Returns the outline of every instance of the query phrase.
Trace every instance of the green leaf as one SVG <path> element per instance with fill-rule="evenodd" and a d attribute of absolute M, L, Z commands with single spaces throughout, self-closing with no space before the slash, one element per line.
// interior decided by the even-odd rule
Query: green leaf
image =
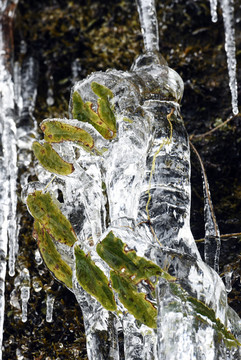
<path fill-rule="evenodd" d="M 70 266 L 62 259 L 55 246 L 51 237 L 43 227 L 42 228 L 39 222 L 35 221 L 34 226 L 33 237 L 37 240 L 39 249 L 43 259 L 45 263 L 48 268 L 54 275 L 58 280 L 64 283 L 67 287 L 72 288 L 72 270 Z"/>
<path fill-rule="evenodd" d="M 94 262 L 89 255 L 85 255 L 84 251 L 77 246 L 75 247 L 76 267 L 76 276 L 78 281 L 85 291 L 86 291 L 93 296 L 101 303 L 103 307 L 110 311 L 114 311 L 117 310 L 116 304 L 114 299 L 114 295 L 109 285 L 108 279 L 100 268 L 96 266 Z"/>
<path fill-rule="evenodd" d="M 114 271 L 110 271 L 110 278 L 114 289 L 118 294 L 119 299 L 126 308 L 135 318 L 143 323 L 147 326 L 151 328 L 157 328 L 156 320 L 157 314 L 157 310 L 152 303 L 146 299 L 146 295 L 143 293 L 139 293 L 136 288 L 125 275 L 119 274 Z"/>
<path fill-rule="evenodd" d="M 92 137 L 89 133 L 82 129 L 63 122 L 51 120 L 46 120 L 41 124 L 41 128 L 45 135 L 44 140 L 50 143 L 59 143 L 65 141 L 69 141 L 76 142 L 83 146 L 89 148 L 87 149 L 92 149 L 94 146 L 94 141 Z"/>
<path fill-rule="evenodd" d="M 148 280 L 152 276 L 160 276 L 170 281 L 175 281 L 175 278 L 170 275 L 155 264 L 153 262 L 142 257 L 137 256 L 134 250 L 125 251 L 125 244 L 110 231 L 102 242 L 98 243 L 96 249 L 98 254 L 113 270 L 120 271 L 124 268 L 126 273 L 130 276 L 134 277 L 134 282 L 137 283 L 142 280 Z"/>
<path fill-rule="evenodd" d="M 170 286 L 172 291 L 174 295 L 181 299 L 182 303 L 188 303 L 192 310 L 195 315 L 196 319 L 197 319 L 203 323 L 207 323 L 207 325 L 211 325 L 218 334 L 228 348 L 241 346 L 241 344 L 235 337 L 224 325 L 216 316 L 215 311 L 207 306 L 206 304 L 199 300 L 189 295 L 179 284 L 175 283 L 171 283 Z"/>
<path fill-rule="evenodd" d="M 36 191 L 33 193 L 28 195 L 27 200 L 27 204 L 29 211 L 36 221 L 38 221 L 40 224 L 55 240 L 72 247 L 77 240 L 76 236 L 72 227 L 70 223 L 66 217 L 62 213 L 57 205 L 57 200 L 53 201 L 53 199 L 49 193 L 42 193 L 42 191 Z"/>
<path fill-rule="evenodd" d="M 67 162 L 62 159 L 57 152 L 53 149 L 51 145 L 47 143 L 45 143 L 42 145 L 36 141 L 35 141 L 32 146 L 32 151 L 33 149 L 34 154 L 42 166 L 47 170 L 53 173 L 60 175 L 69 175 L 75 170 L 73 164 Z"/>
<path fill-rule="evenodd" d="M 91 84 L 91 88 L 92 90 L 97 96 L 106 100 L 111 99 L 114 97 L 113 93 L 110 89 L 105 86 L 94 81 Z"/>
<path fill-rule="evenodd" d="M 81 121 L 87 122 L 93 126 L 105 139 L 111 139 L 115 138 L 116 134 L 116 119 L 109 102 L 109 98 L 113 97 L 111 90 L 102 85 L 92 81 L 91 87 L 93 91 L 99 97 L 97 101 L 98 108 L 97 109 L 97 113 L 92 109 L 93 103 L 89 102 L 84 103 L 79 93 L 78 92 L 74 92 L 72 97 L 73 101 L 73 107 L 72 111 L 73 117 Z"/>

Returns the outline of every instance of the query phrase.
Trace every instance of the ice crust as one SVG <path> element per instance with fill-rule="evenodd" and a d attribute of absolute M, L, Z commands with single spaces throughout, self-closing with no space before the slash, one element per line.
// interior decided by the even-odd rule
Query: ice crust
<path fill-rule="evenodd" d="M 84 101 L 91 101 L 95 110 L 97 98 L 91 89 L 91 83 L 94 81 L 108 87 L 114 94 L 112 101 L 117 120 L 117 138 L 107 142 L 92 128 L 97 145 L 106 149 L 102 156 L 92 155 L 81 149 L 76 153 L 74 144 L 60 144 L 58 150 L 64 157 L 73 157 L 76 171 L 67 177 L 58 176 L 49 187 L 50 191 L 62 190 L 64 201 L 60 208 L 70 220 L 79 239 L 78 243 L 82 248 L 108 276 L 110 270 L 104 261 L 96 254 L 96 245 L 111 231 L 140 256 L 144 256 L 170 272 L 189 295 L 201 301 L 215 311 L 216 316 L 227 327 L 236 329 L 235 335 L 240 337 L 240 319 L 234 313 L 230 316 L 225 287 L 222 281 L 214 270 L 202 261 L 190 229 L 190 156 L 188 139 L 180 112 L 180 103 L 183 92 L 183 82 L 177 73 L 165 65 L 156 53 L 149 52 L 137 58 L 130 72 L 112 70 L 94 73 L 74 86 L 72 92 L 78 91 Z M 65 259 L 73 267 L 73 290 L 83 312 L 89 359 L 190 359 L 224 359 L 228 351 L 223 341 L 218 345 L 218 336 L 210 321 L 210 326 L 199 321 L 195 312 L 188 303 L 182 302 L 175 294 L 169 283 L 161 279 L 156 286 L 156 294 L 158 313 L 156 330 L 139 324 L 132 315 L 128 314 L 122 304 L 116 299 L 121 316 L 107 311 L 92 297 L 83 290 L 76 280 L 73 254 L 62 247 L 57 247 Z M 124 332 L 124 356 L 120 350 L 118 336 L 120 332 Z M 47 172 L 41 172 L 41 180 L 45 185 L 49 179 Z M 235 359 L 240 350 L 234 349 L 230 353 L 230 359 Z M 162 146 L 165 140 L 169 137 L 172 130 L 172 138 L 167 145 Z M 145 291 L 144 287 L 140 285 L 140 291 Z M 104 348 L 102 338 L 106 338 Z M 147 203 L 150 196 L 150 202 L 147 210 Z M 72 99 L 70 105 L 70 116 L 72 107 Z M 169 114 L 171 121 L 171 127 L 168 119 Z M 73 118 L 70 123 L 76 123 Z"/>
<path fill-rule="evenodd" d="M 73 87 L 73 91 L 78 91 L 85 101 L 92 101 L 96 110 L 96 95 L 91 91 L 90 84 L 95 81 L 110 88 L 115 95 L 111 101 L 115 109 L 118 126 L 118 137 L 110 142 L 103 139 L 91 125 L 78 122 L 79 126 L 91 133 L 98 148 L 107 148 L 102 157 L 88 154 L 76 145 L 54 145 L 54 149 L 66 160 L 74 160 L 75 172 L 66 178 L 58 176 L 48 189 L 56 193 L 59 189 L 63 195 L 62 211 L 70 220 L 79 239 L 79 244 L 108 276 L 110 270 L 95 252 L 96 244 L 103 239 L 110 230 L 139 255 L 150 259 L 163 268 L 168 268 L 171 274 L 177 277 L 180 285 L 192 296 L 203 302 L 215 311 L 217 317 L 241 340 L 240 320 L 234 311 L 227 306 L 227 297 L 223 283 L 215 272 L 201 260 L 190 229 L 190 158 L 188 141 L 179 107 L 183 92 L 183 82 L 176 72 L 168 67 L 162 56 L 158 55 L 159 45 L 158 27 L 155 10 L 154 1 L 137 0 L 146 53 L 136 60 L 130 72 L 113 70 L 93 74 Z M 157 331 L 137 322 L 133 316 L 127 313 L 122 304 L 117 300 L 119 309 L 123 314 L 119 316 L 106 310 L 78 284 L 74 272 L 74 292 L 83 312 L 86 332 L 89 359 L 139 359 L 184 359 L 239 359 L 241 355 L 238 349 L 228 350 L 223 342 L 219 343 L 213 326 L 200 325 L 193 310 L 176 296 L 168 283 L 161 279 L 156 288 L 156 293 L 158 312 Z M 32 159 L 31 151 L 31 133 L 36 132 L 36 122 L 33 116 L 37 90 L 37 63 L 32 57 L 26 57 L 22 65 L 15 63 L 14 80 L 3 55 L 0 60 L 1 109 L 0 120 L 1 147 L 0 160 L 1 165 L 0 180 L 1 186 L 0 227 L 0 346 L 2 342 L 7 245 L 9 240 L 9 273 L 13 276 L 15 272 L 15 256 L 18 249 L 16 211 L 17 145 L 19 150 L 19 166 L 28 167 Z M 223 13 L 225 30 L 225 48 L 227 53 L 233 113 L 238 113 L 234 31 L 233 22 L 233 1 L 220 0 Z M 30 275 L 25 267 L 16 278 L 10 301 L 13 306 L 22 310 L 22 322 L 27 321 L 27 306 L 30 294 Z M 37 165 L 35 170 L 41 182 L 29 185 L 23 197 L 37 189 L 43 189 L 53 176 Z M 74 253 L 59 245 L 58 250 L 74 270 Z M 173 137 L 171 143 L 160 148 L 164 139 L 170 137 L 170 126 L 166 118 L 172 109 Z M 54 299 L 47 293 L 47 305 L 46 320 L 52 322 Z M 5 52 L 5 41 L 0 22 L 0 45 L 1 55 Z M 211 0 L 212 20 L 216 20 L 217 1 Z M 0 0 L 0 15 L 5 11 L 9 2 Z M 26 185 L 27 177 L 23 172 L 20 181 L 22 186 Z M 48 103 L 52 101 L 52 94 L 49 88 Z M 230 289 L 229 272 L 226 276 L 227 285 Z M 65 120 L 76 126 L 77 120 Z M 147 202 L 150 194 L 150 202 L 147 215 Z M 22 301 L 16 295 L 19 288 Z M 42 259 L 36 253 L 36 262 Z M 18 348 L 17 357 L 23 356 Z M 73 103 L 70 99 L 70 116 Z M 19 117 L 16 122 L 16 106 Z M 154 157 L 156 166 L 152 172 Z M 12 19 L 14 12 L 7 14 Z M 121 337 L 124 333 L 124 345 Z M 36 284 L 35 291 L 40 291 Z"/>

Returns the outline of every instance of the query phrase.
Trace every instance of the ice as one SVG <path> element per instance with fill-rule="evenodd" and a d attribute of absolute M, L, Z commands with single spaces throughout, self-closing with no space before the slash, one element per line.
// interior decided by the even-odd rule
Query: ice
<path fill-rule="evenodd" d="M 205 174 L 205 180 L 203 180 L 204 196 L 204 209 L 205 231 L 205 243 L 204 252 L 205 262 L 210 266 L 216 271 L 218 272 L 219 268 L 219 259 L 221 242 L 219 229 L 216 220 L 212 203 L 211 196 L 209 189 L 209 185 L 206 178 Z"/>
<path fill-rule="evenodd" d="M 28 308 L 27 310 L 28 301 L 30 297 L 30 277 L 29 270 L 26 268 L 25 268 L 21 271 L 20 276 L 20 293 L 21 301 L 22 307 L 21 305 L 22 311 L 22 322 L 26 322 L 27 320 Z"/>
<path fill-rule="evenodd" d="M 106 149 L 100 154 L 87 152 L 74 143 L 55 144 L 54 149 L 67 161 L 73 161 L 75 171 L 66 177 L 59 175 L 54 177 L 38 165 L 35 170 L 40 182 L 30 183 L 23 192 L 23 200 L 30 193 L 38 189 L 62 195 L 63 200 L 59 206 L 63 214 L 70 219 L 78 239 L 77 244 L 109 278 L 110 269 L 97 253 L 96 246 L 111 231 L 126 244 L 126 250 L 134 249 L 137 255 L 150 260 L 170 273 L 176 280 L 171 282 L 161 278 L 155 279 L 156 289 L 155 296 L 145 281 L 138 282 L 138 291 L 143 292 L 157 310 L 157 329 L 152 329 L 136 320 L 114 294 L 119 313 L 107 311 L 99 302 L 81 287 L 76 277 L 74 249 L 55 243 L 60 254 L 73 270 L 73 291 L 82 310 L 85 328 L 88 360 L 123 359 L 123 344 L 125 360 L 173 359 L 177 360 L 208 359 L 212 360 L 229 358 L 234 360 L 240 356 L 240 350 L 233 347 L 229 350 L 227 340 L 220 329 L 219 321 L 239 339 L 241 335 L 240 318 L 228 307 L 225 286 L 216 272 L 202 260 L 190 229 L 190 157 L 189 142 L 180 110 L 180 104 L 183 93 L 183 81 L 175 71 L 168 67 L 164 59 L 157 52 L 159 48 L 158 29 L 154 1 L 139 1 L 138 5 L 146 52 L 136 59 L 130 71 L 111 70 L 94 73 L 73 86 L 70 102 L 70 118 L 73 105 L 73 93 L 78 92 L 84 102 L 91 101 L 93 110 L 97 111 L 97 95 L 91 90 L 91 83 L 96 82 L 110 89 L 114 96 L 110 101 L 117 120 L 117 136 L 106 141 L 91 125 L 72 119 L 54 119 L 82 127 L 91 133 L 99 150 Z M 207 236 L 213 236 L 213 217 L 210 221 L 210 208 L 205 207 Z M 52 299 L 49 293 L 47 300 L 47 319 L 52 321 Z M 125 340 L 119 342 L 121 333 Z"/>
<path fill-rule="evenodd" d="M 233 272 L 230 266 L 228 265 L 227 264 L 224 268 L 224 275 L 226 290 L 229 294 L 230 291 L 232 291 L 232 280 Z"/>
<path fill-rule="evenodd" d="M 213 22 L 217 22 L 217 6 L 218 0 L 210 0 L 210 7 L 212 20 Z"/>
<path fill-rule="evenodd" d="M 227 63 L 229 79 L 229 85 L 231 93 L 232 101 L 232 110 L 234 115 L 237 115 L 239 111 L 238 108 L 238 94 L 236 72 L 237 63 L 236 60 L 236 50 L 235 37 L 234 4 L 234 0 L 219 0 L 221 6 L 223 18 L 225 34 L 225 49 L 227 57 Z M 213 22 L 217 22 L 217 6 L 218 0 L 210 0 L 210 4 L 212 20 Z"/>
<path fill-rule="evenodd" d="M 46 306 L 46 321 L 48 322 L 52 322 L 53 320 L 53 311 L 55 299 L 55 296 L 53 294 L 49 293 L 47 293 Z"/>
<path fill-rule="evenodd" d="M 11 25 L 15 7 L 13 4 L 11 11 L 8 12 L 9 1 L 0 1 L 0 86 L 0 106 L 1 110 L 0 119 L 0 162 L 1 166 L 0 179 L 1 186 L 0 191 L 0 279 L 0 360 L 2 357 L 2 340 L 4 316 L 5 298 L 4 300 L 5 288 L 6 263 L 8 248 L 8 239 L 11 253 L 11 244 L 15 241 L 17 229 L 16 228 L 16 205 L 17 201 L 16 190 L 16 181 L 17 173 L 16 158 L 17 154 L 16 147 L 16 128 L 14 120 L 15 116 L 14 109 L 14 88 L 12 78 L 10 61 L 5 55 L 11 43 Z M 10 275 L 14 275 L 14 267 L 9 259 L 9 267 Z M 8 20 L 9 26 L 3 27 L 3 17 Z"/>
<path fill-rule="evenodd" d="M 79 167 L 59 188 L 63 193 L 64 202 L 62 206 L 64 213 L 73 219 L 73 225 L 79 237 L 80 246 L 108 276 L 110 268 L 98 257 L 94 246 L 111 231 L 140 256 L 145 256 L 163 268 L 169 268 L 171 273 L 178 279 L 178 283 L 187 294 L 185 300 L 177 297 L 171 285 L 160 280 L 157 286 L 157 303 L 158 309 L 157 330 L 152 330 L 144 325 L 139 325 L 131 314 L 125 313 L 119 318 L 106 310 L 80 287 L 74 275 L 74 292 L 83 312 L 89 359 L 101 359 L 107 357 L 119 359 L 117 324 L 124 334 L 124 350 L 126 359 L 159 359 L 164 358 L 193 359 L 195 353 L 214 360 L 217 351 L 225 355 L 227 350 L 223 342 L 217 350 L 216 335 L 213 325 L 200 322 L 189 298 L 197 299 L 215 312 L 215 316 L 226 325 L 241 322 L 236 315 L 227 322 L 228 305 L 225 287 L 217 273 L 202 261 L 190 230 L 190 156 L 188 139 L 180 112 L 180 102 L 182 97 L 183 85 L 181 78 L 158 58 L 157 54 L 148 52 L 137 59 L 129 72 L 110 70 L 105 73 L 95 73 L 75 85 L 72 93 L 77 90 L 84 101 L 90 101 L 96 104 L 96 98 L 91 89 L 91 83 L 95 81 L 111 89 L 114 95 L 112 103 L 117 115 L 118 129 L 117 138 L 105 143 L 107 150 L 101 157 L 84 153 L 76 160 Z M 111 334 L 104 350 L 99 337 Z M 59 186 L 58 182 L 49 186 L 51 190 Z M 117 300 L 119 310 L 124 311 L 123 305 Z M 206 230 L 212 235 L 213 223 Z M 81 225 L 76 220 L 82 211 Z M 139 291 L 147 291 L 140 283 Z M 173 336 L 175 340 L 175 349 L 173 349 Z M 207 330 L 209 336 L 202 336 Z"/>
<path fill-rule="evenodd" d="M 140 19 L 141 27 L 144 43 L 144 47 L 147 52 L 149 51 L 153 52 L 155 51 L 159 51 L 159 43 L 158 24 L 157 20 L 155 4 L 155 0 L 138 0 L 136 1 Z"/>
<path fill-rule="evenodd" d="M 225 34 L 225 49 L 227 57 L 227 61 L 229 77 L 229 86 L 231 91 L 232 99 L 232 110 L 235 115 L 239 113 L 238 106 L 238 92 L 237 88 L 236 67 L 236 48 L 235 39 L 234 16 L 234 4 L 233 0 L 220 0 L 221 4 L 222 11 L 224 24 Z"/>

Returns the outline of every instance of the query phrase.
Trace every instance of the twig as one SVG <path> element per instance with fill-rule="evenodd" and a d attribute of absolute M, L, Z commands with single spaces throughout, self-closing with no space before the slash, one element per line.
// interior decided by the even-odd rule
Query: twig
<path fill-rule="evenodd" d="M 235 237 L 241 236 L 241 231 L 240 233 L 236 233 L 226 234 L 220 235 L 220 237 L 221 239 Z M 206 239 L 203 238 L 195 240 L 195 242 L 204 242 L 205 240 Z"/>
<path fill-rule="evenodd" d="M 202 138 L 207 136 L 214 132 L 225 125 L 229 122 L 235 118 L 239 116 L 241 116 L 241 113 L 239 113 L 235 115 L 232 115 L 221 124 L 217 126 L 209 131 L 202 134 L 198 134 L 196 135 L 194 134 L 190 135 L 190 140 L 194 138 Z"/>

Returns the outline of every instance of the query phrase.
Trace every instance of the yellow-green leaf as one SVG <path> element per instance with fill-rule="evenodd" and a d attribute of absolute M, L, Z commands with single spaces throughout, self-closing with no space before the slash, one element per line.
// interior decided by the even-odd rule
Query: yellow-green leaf
<path fill-rule="evenodd" d="M 144 279 L 149 281 L 149 278 L 153 276 L 160 276 L 170 281 L 174 281 L 176 279 L 170 275 L 153 262 L 142 257 L 137 256 L 134 250 L 125 251 L 125 244 L 110 231 L 102 242 L 98 243 L 96 249 L 98 254 L 113 270 L 120 271 L 124 268 L 127 274 L 134 277 L 134 282 L 137 283 Z"/>
<path fill-rule="evenodd" d="M 99 97 L 107 100 L 108 99 L 112 99 L 114 97 L 113 93 L 110 89 L 105 86 L 94 81 L 91 84 L 91 88 L 94 93 Z"/>
<path fill-rule="evenodd" d="M 43 259 L 45 263 L 48 268 L 54 275 L 58 280 L 64 283 L 67 287 L 72 288 L 72 270 L 70 266 L 62 259 L 55 246 L 51 237 L 43 227 L 35 220 L 34 225 L 33 237 L 37 240 L 39 249 Z"/>
<path fill-rule="evenodd" d="M 71 125 L 64 122 L 52 120 L 46 120 L 41 124 L 41 128 L 45 135 L 44 139 L 50 143 L 59 143 L 65 141 L 71 141 L 76 142 L 90 149 L 94 148 L 94 141 L 91 135 L 86 131 L 80 128 Z"/>
<path fill-rule="evenodd" d="M 157 310 L 151 302 L 146 299 L 146 294 L 138 292 L 136 288 L 126 276 L 113 271 L 110 272 L 110 277 L 112 284 L 113 288 L 118 294 L 119 299 L 129 312 L 131 314 L 138 320 L 147 326 L 151 328 L 156 328 L 157 326 L 156 320 L 157 314 Z"/>
<path fill-rule="evenodd" d="M 42 166 L 47 170 L 53 173 L 61 175 L 67 175 L 71 174 L 74 170 L 74 168 L 73 164 L 67 162 L 62 159 L 57 152 L 53 149 L 51 145 L 47 143 L 45 143 L 42 145 L 36 141 L 35 141 L 32 146 L 32 147 L 34 154 Z"/>
<path fill-rule="evenodd" d="M 97 113 L 93 110 L 91 101 L 84 103 L 80 95 L 77 91 L 73 93 L 73 107 L 72 111 L 73 117 L 81 121 L 87 122 L 91 124 L 105 139 L 113 139 L 116 135 L 116 121 L 115 116 L 109 102 L 109 98 L 113 97 L 111 90 L 102 85 L 92 81 L 91 87 L 98 97 L 97 104 Z"/>
<path fill-rule="evenodd" d="M 42 193 L 42 191 L 36 191 L 33 193 L 28 195 L 27 200 L 27 205 L 30 212 L 34 219 L 40 223 L 44 228 L 55 240 L 72 247 L 77 240 L 75 233 L 70 223 L 66 217 L 62 213 L 56 203 L 57 200 L 54 201 L 49 193 Z"/>
<path fill-rule="evenodd" d="M 103 272 L 94 262 L 89 255 L 85 255 L 84 251 L 77 246 L 75 247 L 76 267 L 76 276 L 78 281 L 85 291 L 86 291 L 97 299 L 101 303 L 103 307 L 110 311 L 114 311 L 117 309 L 116 304 L 114 299 L 114 295 L 109 285 L 107 278 Z"/>

